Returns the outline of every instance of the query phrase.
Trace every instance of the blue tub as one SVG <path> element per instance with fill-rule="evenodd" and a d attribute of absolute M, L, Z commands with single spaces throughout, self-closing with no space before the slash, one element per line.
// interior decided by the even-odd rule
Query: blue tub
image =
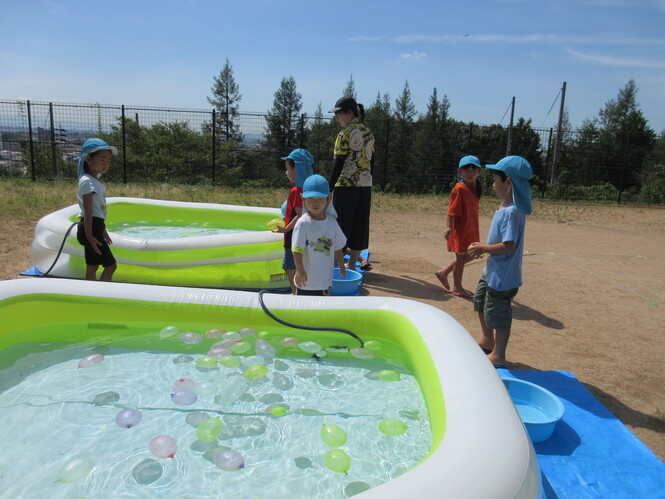
<path fill-rule="evenodd" d="M 360 289 L 362 285 L 363 277 L 361 273 L 356 271 L 347 269 L 346 274 L 344 279 L 341 278 L 339 272 L 339 268 L 334 268 L 333 283 L 331 289 L 330 294 L 334 296 L 356 296 L 360 295 Z"/>
<path fill-rule="evenodd" d="M 510 378 L 502 378 L 511 398 L 532 442 L 536 443 L 544 441 L 550 438 L 558 421 L 564 416 L 564 406 L 560 399 L 552 393 L 536 384 L 521 380 Z"/>

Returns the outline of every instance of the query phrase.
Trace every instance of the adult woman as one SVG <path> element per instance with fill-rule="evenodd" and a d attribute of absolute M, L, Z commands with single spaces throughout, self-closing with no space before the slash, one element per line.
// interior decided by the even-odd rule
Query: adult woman
<path fill-rule="evenodd" d="M 369 227 L 372 181 L 372 167 L 374 147 L 374 138 L 371 132 L 364 124 L 364 107 L 350 97 L 342 97 L 336 102 L 335 107 L 329 112 L 334 112 L 337 120 L 343 129 L 337 136 L 334 148 L 334 163 L 329 183 L 333 193 L 333 204 L 338 216 L 338 222 L 347 238 L 347 246 L 350 256 L 348 267 L 355 270 L 361 251 L 369 247 Z M 361 264 L 361 269 L 369 269 L 369 263 L 365 261 Z"/>

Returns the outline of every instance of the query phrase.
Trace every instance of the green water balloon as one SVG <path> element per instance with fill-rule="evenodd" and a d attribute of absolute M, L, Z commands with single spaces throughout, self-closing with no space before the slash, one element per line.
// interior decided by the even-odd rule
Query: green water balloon
<path fill-rule="evenodd" d="M 322 439 L 328 446 L 333 447 L 338 447 L 345 444 L 347 440 L 347 435 L 344 429 L 338 426 L 325 424 L 321 426 L 320 435 Z"/>
<path fill-rule="evenodd" d="M 196 432 L 197 439 L 204 442 L 211 442 L 217 439 L 221 435 L 222 429 L 222 422 L 218 416 L 213 418 L 209 418 L 201 422 L 198 426 Z"/>
<path fill-rule="evenodd" d="M 264 376 L 268 373 L 268 368 L 264 365 L 258 364 L 250 367 L 245 371 L 245 376 L 251 379 L 256 379 L 260 378 Z"/>
<path fill-rule="evenodd" d="M 378 379 L 379 379 L 386 382 L 390 382 L 399 381 L 400 379 L 400 375 L 396 372 L 393 370 L 380 370 L 377 375 Z"/>
<path fill-rule="evenodd" d="M 378 426 L 380 431 L 385 434 L 391 436 L 397 436 L 402 434 L 408 429 L 405 423 L 398 419 L 385 419 L 380 422 Z"/>
<path fill-rule="evenodd" d="M 327 467 L 332 471 L 339 473 L 345 473 L 349 470 L 351 463 L 351 459 L 348 454 L 344 451 L 340 449 L 332 449 L 326 453 L 324 460 Z"/>

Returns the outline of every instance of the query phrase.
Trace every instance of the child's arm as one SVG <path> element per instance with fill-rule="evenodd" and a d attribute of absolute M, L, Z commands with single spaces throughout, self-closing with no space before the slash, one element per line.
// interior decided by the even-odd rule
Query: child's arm
<path fill-rule="evenodd" d="M 283 227 L 278 227 L 276 231 L 277 232 L 281 233 L 285 233 L 290 231 L 294 228 L 296 223 L 300 218 L 302 215 L 302 207 L 297 207 L 295 208 L 296 214 L 287 226 Z"/>
<path fill-rule="evenodd" d="M 468 254 L 473 257 L 479 257 L 481 254 L 486 253 L 492 255 L 498 255 L 508 253 L 510 253 L 515 250 L 517 244 L 513 241 L 506 241 L 501 243 L 491 244 L 482 244 L 478 242 L 471 244 L 468 249 Z"/>
<path fill-rule="evenodd" d="M 93 235 L 92 230 L 92 212 L 93 198 L 94 192 L 82 195 L 83 203 L 84 219 L 83 217 L 85 235 L 86 239 L 90 242 L 92 248 L 97 254 L 101 255 L 99 248 L 102 244 L 101 242 L 96 239 Z"/>
<path fill-rule="evenodd" d="M 447 226 L 443 233 L 445 239 L 448 240 L 449 237 L 452 230 L 453 221 L 455 217 L 451 215 L 447 215 Z"/>
<path fill-rule="evenodd" d="M 298 288 L 302 288 L 306 285 L 307 279 L 307 274 L 304 267 L 303 262 L 303 254 L 299 251 L 294 248 L 293 253 L 296 269 L 294 280 L 295 283 Z"/>
<path fill-rule="evenodd" d="M 344 279 L 346 274 L 346 268 L 344 260 L 344 253 L 342 249 L 335 251 L 335 258 L 337 265 L 339 268 L 339 273 L 341 278 Z"/>

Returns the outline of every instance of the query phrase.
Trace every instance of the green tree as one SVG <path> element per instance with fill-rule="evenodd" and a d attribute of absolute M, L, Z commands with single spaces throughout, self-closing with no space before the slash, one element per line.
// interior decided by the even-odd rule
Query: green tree
<path fill-rule="evenodd" d="M 355 83 L 353 79 L 353 75 L 351 74 L 346 86 L 343 92 L 343 96 L 346 97 L 350 97 L 354 99 L 354 101 L 357 97 L 357 95 L 355 87 Z"/>
<path fill-rule="evenodd" d="M 391 162 L 388 152 L 388 141 L 390 133 L 391 115 L 391 101 L 389 93 L 385 93 L 382 97 L 379 91 L 375 100 L 366 110 L 365 122 L 372 132 L 375 139 L 375 151 L 373 163 L 373 184 L 379 186 L 384 190 L 386 186 L 390 181 L 389 171 Z"/>
<path fill-rule="evenodd" d="M 227 58 L 224 66 L 219 75 L 214 78 L 214 84 L 211 89 L 212 97 L 207 97 L 208 102 L 214 107 L 216 116 L 215 120 L 217 132 L 226 141 L 233 140 L 238 141 L 242 141 L 242 135 L 240 131 L 239 116 L 239 103 L 242 98 L 242 94 L 240 94 L 238 85 L 235 81 L 233 70 Z"/>
<path fill-rule="evenodd" d="M 297 92 L 295 78 L 291 77 L 282 79 L 279 89 L 275 92 L 273 106 L 266 117 L 266 137 L 264 146 L 268 151 L 282 155 L 286 155 L 293 149 L 300 145 L 301 117 L 300 112 L 302 108 L 302 95 Z"/>
<path fill-rule="evenodd" d="M 306 148 L 315 158 L 315 172 L 327 177 L 330 173 L 332 166 L 332 162 L 334 143 L 339 128 L 337 124 L 333 121 L 324 117 L 321 103 L 319 103 L 315 112 L 314 117 L 307 136 Z"/>
<path fill-rule="evenodd" d="M 393 115 L 394 121 L 394 126 L 390 136 L 389 144 L 392 167 L 397 169 L 391 177 L 392 188 L 398 192 L 403 191 L 412 191 L 422 180 L 418 166 L 413 162 L 414 140 L 414 131 L 413 121 L 417 113 L 411 98 L 411 91 L 406 80 L 402 92 L 395 102 L 395 107 Z"/>
<path fill-rule="evenodd" d="M 634 81 L 630 80 L 623 89 L 619 90 L 617 97 L 607 102 L 604 108 L 600 110 L 598 120 L 600 131 L 599 140 L 601 159 L 604 165 L 604 174 L 601 180 L 608 181 L 615 185 L 619 190 L 639 184 L 639 175 L 642 171 L 643 162 L 653 147 L 656 137 L 654 131 L 648 127 L 647 121 L 638 107 L 636 99 L 638 89 Z"/>

